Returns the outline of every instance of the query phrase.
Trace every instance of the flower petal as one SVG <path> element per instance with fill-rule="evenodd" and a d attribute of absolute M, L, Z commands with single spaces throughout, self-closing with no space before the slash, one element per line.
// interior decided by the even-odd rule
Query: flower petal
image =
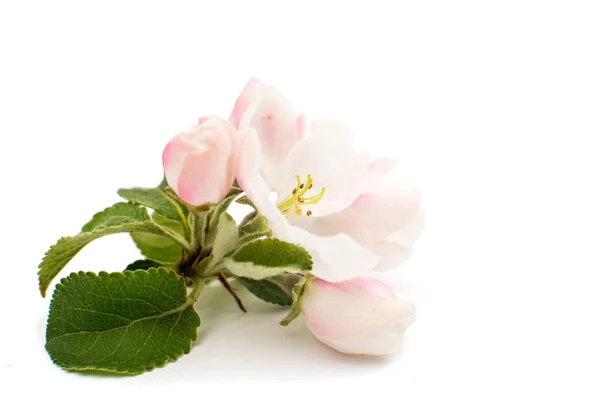
<path fill-rule="evenodd" d="M 236 102 L 229 121 L 241 131 L 253 129 L 257 132 L 264 158 L 261 167 L 266 176 L 271 176 L 270 171 L 276 168 L 286 157 L 291 149 L 304 134 L 298 129 L 303 129 L 303 121 L 298 119 L 298 115 L 286 99 L 276 88 L 253 77 L 246 85 Z"/>
<path fill-rule="evenodd" d="M 312 279 L 308 282 L 302 300 L 302 310 L 305 316 L 307 325 L 313 334 L 322 342 L 338 351 L 349 354 L 358 354 L 381 355 L 394 353 L 400 347 L 405 329 L 414 321 L 414 306 L 410 303 L 398 299 L 395 293 L 380 281 L 370 278 L 359 278 L 337 283 L 333 283 L 318 279 Z"/>
<path fill-rule="evenodd" d="M 221 201 L 233 183 L 235 170 L 234 166 L 237 149 L 237 133 L 231 124 L 217 117 L 202 117 L 198 124 L 177 135 L 167 145 L 163 153 L 163 163 L 168 184 L 184 201 L 194 205 L 200 205 L 206 203 L 217 203 Z"/>
<path fill-rule="evenodd" d="M 366 173 L 366 158 L 354 150 L 349 142 L 337 142 L 330 140 L 315 138 L 309 136 L 294 147 L 278 171 L 276 177 L 273 181 L 274 188 L 278 195 L 278 201 L 285 199 L 297 185 L 296 175 L 305 183 L 307 179 L 307 175 L 311 175 L 313 182 L 313 187 L 302 196 L 306 198 L 318 195 L 323 187 L 325 190 L 323 196 L 316 204 L 307 204 L 301 208 L 305 214 L 309 209 L 313 215 L 317 216 L 330 214 L 343 209 L 352 204 L 360 193 Z"/>
<path fill-rule="evenodd" d="M 373 269 L 380 261 L 380 257 L 367 249 L 361 246 L 348 236 L 344 234 L 339 234 L 331 236 L 318 236 L 292 225 L 288 225 L 287 230 L 279 232 L 279 237 L 283 240 L 305 247 L 311 255 L 313 259 L 313 265 L 311 273 L 316 276 L 331 282 L 337 282 L 355 278 L 364 274 Z"/>
<path fill-rule="evenodd" d="M 262 156 L 257 132 L 253 128 L 241 133 L 241 145 L 236 175 L 239 184 L 247 196 L 257 208 L 258 212 L 268 220 L 271 228 L 275 234 L 285 230 L 288 224 L 284 217 L 270 198 L 271 191 L 261 174 L 260 167 L 262 160 Z"/>
<path fill-rule="evenodd" d="M 168 183 L 171 187 L 176 189 L 178 186 L 178 182 L 180 174 L 188 154 L 196 150 L 182 134 L 177 134 L 165 147 L 162 157 L 165 176 Z"/>

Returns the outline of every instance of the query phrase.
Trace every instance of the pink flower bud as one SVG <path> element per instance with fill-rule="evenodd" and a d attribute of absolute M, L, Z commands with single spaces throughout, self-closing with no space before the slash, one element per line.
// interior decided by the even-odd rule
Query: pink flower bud
<path fill-rule="evenodd" d="M 231 124 L 219 117 L 201 117 L 198 124 L 176 135 L 166 146 L 163 152 L 163 163 L 166 179 L 170 187 L 186 202 L 193 205 L 201 205 L 207 203 L 217 203 L 221 201 L 232 186 L 235 176 L 236 157 L 238 152 L 238 141 L 237 132 Z"/>
<path fill-rule="evenodd" d="M 384 355 L 393 353 L 399 350 L 405 330 L 414 320 L 414 306 L 410 303 L 401 301 L 391 289 L 381 282 L 375 279 L 364 277 L 341 282 L 333 283 L 314 277 L 307 283 L 302 300 L 302 309 L 309 329 L 321 342 L 340 352 L 350 354 Z"/>

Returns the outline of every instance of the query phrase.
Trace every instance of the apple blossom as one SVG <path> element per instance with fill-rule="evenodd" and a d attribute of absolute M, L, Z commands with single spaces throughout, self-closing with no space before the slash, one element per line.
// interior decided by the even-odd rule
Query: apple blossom
<path fill-rule="evenodd" d="M 421 202 L 421 196 L 419 186 L 409 179 L 392 173 L 397 160 L 389 158 L 372 160 L 367 167 L 367 177 L 359 195 L 350 206 L 341 211 L 327 216 L 295 221 L 295 224 L 322 237 L 340 233 L 345 233 L 362 245 L 383 258 L 378 267 L 385 267 L 396 266 L 404 261 L 410 256 L 414 242 L 418 239 L 423 229 L 424 216 L 420 206 Z"/>
<path fill-rule="evenodd" d="M 271 187 L 260 170 L 261 160 L 260 146 L 258 136 L 253 129 L 241 133 L 242 143 L 237 174 L 238 183 L 260 213 L 267 219 L 274 236 L 282 240 L 300 245 L 306 248 L 312 256 L 313 261 L 312 274 L 331 281 L 340 281 L 362 275 L 378 264 L 380 258 L 347 235 L 342 233 L 326 236 L 319 236 L 292 224 L 296 220 L 334 213 L 347 207 L 358 197 L 365 173 L 365 159 L 343 143 L 324 138 L 310 137 L 298 142 L 281 166 L 270 174 Z M 275 187 L 278 194 L 278 203 L 273 202 L 270 198 L 271 188 Z"/>
<path fill-rule="evenodd" d="M 207 203 L 218 203 L 224 198 L 234 182 L 236 161 L 239 144 L 236 130 L 230 123 L 220 118 L 211 116 L 200 118 L 198 124 L 176 135 L 166 146 L 163 153 L 163 163 L 166 180 L 171 188 L 186 202 L 193 205 L 201 205 Z"/>
<path fill-rule="evenodd" d="M 420 234 L 423 219 L 420 210 L 420 193 L 416 185 L 390 174 L 395 164 L 394 159 L 381 159 L 370 161 L 366 155 L 355 151 L 352 144 L 352 132 L 344 125 L 336 121 L 318 120 L 310 122 L 309 136 L 304 133 L 305 121 L 295 113 L 287 101 L 275 88 L 253 78 L 242 90 L 229 120 L 240 129 L 243 143 L 241 153 L 244 160 L 238 169 L 238 181 L 248 196 L 267 219 L 277 237 L 307 247 L 315 260 L 315 275 L 331 281 L 350 279 L 363 274 L 377 265 L 382 266 L 396 265 L 409 257 L 414 242 Z M 277 203 L 268 200 L 271 190 L 277 192 Z M 345 263 L 339 262 L 342 256 Z"/>
<path fill-rule="evenodd" d="M 308 328 L 321 342 L 340 352 L 350 354 L 384 355 L 393 353 L 399 350 L 405 331 L 415 319 L 414 307 L 411 303 L 400 300 L 394 291 L 376 279 L 362 277 L 342 282 L 334 283 L 317 278 L 310 278 L 305 287 L 301 300 L 301 306 Z"/>

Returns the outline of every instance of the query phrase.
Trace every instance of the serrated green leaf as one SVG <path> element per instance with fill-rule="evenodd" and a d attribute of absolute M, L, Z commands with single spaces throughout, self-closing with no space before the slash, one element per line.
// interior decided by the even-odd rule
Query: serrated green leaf
<path fill-rule="evenodd" d="M 164 236 L 139 232 L 137 233 L 133 232 L 131 236 L 141 253 L 147 258 L 161 262 L 173 263 L 179 261 L 182 256 L 182 247 L 170 239 Z M 165 217 L 160 214 L 154 213 L 152 218 L 158 225 L 163 226 L 175 232 L 183 237 L 184 233 L 181 224 Z"/>
<path fill-rule="evenodd" d="M 217 230 L 212 250 L 212 263 L 214 264 L 222 260 L 227 255 L 235 250 L 238 240 L 238 232 L 237 225 L 232 216 L 224 212 L 219 219 Z"/>
<path fill-rule="evenodd" d="M 237 250 L 229 257 L 224 259 L 224 266 L 232 273 L 237 276 L 252 279 L 259 280 L 278 275 L 284 272 L 295 271 L 308 271 L 312 269 L 312 259 L 310 255 L 303 247 L 273 238 L 268 238 L 251 242 L 241 247 Z"/>
<path fill-rule="evenodd" d="M 63 237 L 49 249 L 39 266 L 38 272 L 40 291 L 43 297 L 51 281 L 74 256 L 84 247 L 93 240 L 107 235 L 124 232 L 143 232 L 164 235 L 174 240 L 178 240 L 181 245 L 186 245 L 185 240 L 168 228 L 157 225 L 150 217 L 146 209 L 137 205 L 129 203 L 117 203 L 94 216 L 90 222 L 84 226 L 81 233 L 75 236 Z"/>
<path fill-rule="evenodd" d="M 87 233 L 99 230 L 133 224 L 145 223 L 149 226 L 153 226 L 150 216 L 145 208 L 133 204 L 125 203 L 117 203 L 102 211 L 95 214 L 91 220 L 82 228 L 82 233 Z"/>
<path fill-rule="evenodd" d="M 270 237 L 272 233 L 266 218 L 260 214 L 252 213 L 247 221 L 243 221 L 239 228 L 239 233 L 240 239 L 237 246 L 241 246 L 254 240 L 258 239 L 262 237 Z"/>
<path fill-rule="evenodd" d="M 46 348 L 54 363 L 68 370 L 85 370 L 104 371 L 123 374 L 138 374 L 160 367 L 190 351 L 191 344 L 197 337 L 197 329 L 201 322 L 193 307 L 194 300 L 187 298 L 184 280 L 173 271 L 152 268 L 147 271 L 140 271 L 120 273 L 74 273 L 61 281 L 53 295 L 46 333 Z"/>
<path fill-rule="evenodd" d="M 288 306 L 292 305 L 293 299 L 284 289 L 277 284 L 268 280 L 256 280 L 238 277 L 237 280 L 249 290 L 253 294 L 257 297 L 267 302 L 283 306 Z"/>
<path fill-rule="evenodd" d="M 148 259 L 143 259 L 145 260 L 137 260 L 126 267 L 125 271 L 147 270 L 151 268 L 159 268 L 164 266 L 160 263 L 156 261 Z"/>
<path fill-rule="evenodd" d="M 163 189 L 159 188 L 142 188 L 120 189 L 118 190 L 118 194 L 125 199 L 132 202 L 148 207 L 170 219 L 178 221 L 181 223 L 186 223 L 189 211 L 186 205 L 168 194 Z"/>

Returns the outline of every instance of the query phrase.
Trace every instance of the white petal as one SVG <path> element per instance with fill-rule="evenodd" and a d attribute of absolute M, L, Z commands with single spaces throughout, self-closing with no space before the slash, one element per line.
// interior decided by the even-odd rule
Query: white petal
<path fill-rule="evenodd" d="M 285 241 L 303 246 L 311 255 L 313 259 L 313 274 L 329 281 L 338 281 L 350 279 L 359 276 L 372 269 L 379 263 L 380 258 L 365 248 L 359 245 L 347 235 L 337 235 L 326 237 L 319 237 L 289 223 L 288 219 L 283 216 L 277 207 L 269 198 L 270 190 L 259 171 L 260 158 L 260 145 L 255 131 L 251 130 L 242 134 L 242 148 L 239 160 L 237 178 L 241 187 L 260 213 L 267 219 L 275 237 Z"/>
<path fill-rule="evenodd" d="M 355 278 L 365 274 L 374 268 L 380 262 L 380 258 L 372 252 L 357 243 L 347 235 L 341 234 L 330 236 L 317 236 L 305 231 L 300 228 L 290 225 L 283 240 L 301 245 L 307 249 L 313 258 L 313 267 L 311 273 L 320 278 L 332 282 L 337 282 Z"/>
<path fill-rule="evenodd" d="M 304 129 L 303 120 L 298 121 L 298 115 L 284 96 L 274 87 L 257 79 L 253 79 L 244 89 L 232 113 L 232 119 L 239 118 L 238 130 L 243 131 L 251 128 L 257 132 L 263 156 L 261 168 L 269 183 L 272 172 L 286 157 L 291 149 L 303 134 L 298 129 Z M 235 115 L 237 108 L 245 110 L 241 116 Z M 238 103 L 247 103 L 246 107 L 238 106 Z"/>
<path fill-rule="evenodd" d="M 262 158 L 259 139 L 255 130 L 251 129 L 241 134 L 241 148 L 237 172 L 237 179 L 240 186 L 246 195 L 253 203 L 256 207 L 259 213 L 265 217 L 274 233 L 285 232 L 286 228 L 289 224 L 274 203 L 271 201 L 270 196 L 271 191 L 261 174 L 260 169 Z"/>
<path fill-rule="evenodd" d="M 364 156 L 356 152 L 349 143 L 326 140 L 309 137 L 296 144 L 282 165 L 274 182 L 274 188 L 278 195 L 278 201 L 281 201 L 288 196 L 297 185 L 295 176 L 299 176 L 302 181 L 306 182 L 307 176 L 311 175 L 313 182 L 313 187 L 303 197 L 307 198 L 318 194 L 325 187 L 324 195 L 318 203 L 302 206 L 304 212 L 310 210 L 314 216 L 330 214 L 345 208 L 354 202 L 361 190 L 366 173 L 366 160 Z"/>

